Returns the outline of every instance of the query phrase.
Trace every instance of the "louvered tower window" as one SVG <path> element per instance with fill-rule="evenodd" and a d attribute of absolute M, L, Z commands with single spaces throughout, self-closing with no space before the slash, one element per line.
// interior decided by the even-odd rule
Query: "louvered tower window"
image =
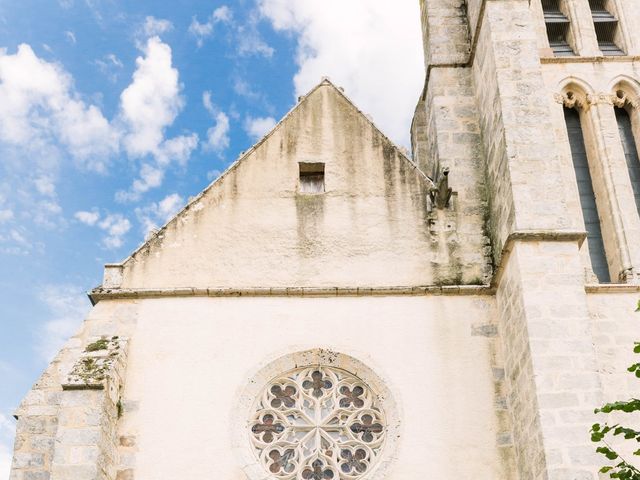
<path fill-rule="evenodd" d="M 570 22 L 566 15 L 560 9 L 560 0 L 542 0 L 543 10 L 549 44 L 555 56 L 573 56 L 574 52 L 569 43 L 568 38 L 570 27 Z"/>
<path fill-rule="evenodd" d="M 615 112 L 626 160 L 627 165 L 635 199 L 636 206 L 640 214 L 640 161 L 633 133 L 631 120 L 629 114 L 625 108 L 616 108 Z"/>
<path fill-rule="evenodd" d="M 597 39 L 599 47 L 603 55 L 608 56 L 624 55 L 624 53 L 616 43 L 616 38 L 618 31 L 618 20 L 606 7 L 606 0 L 589 0 L 593 20 Z"/>
<path fill-rule="evenodd" d="M 578 111 L 574 109 L 564 108 L 564 115 L 569 139 L 572 158 L 578 186 L 578 190 L 587 234 L 587 242 L 593 270 L 600 283 L 610 282 L 610 279 L 600 225 L 591 176 L 589 168 L 582 128 Z"/>

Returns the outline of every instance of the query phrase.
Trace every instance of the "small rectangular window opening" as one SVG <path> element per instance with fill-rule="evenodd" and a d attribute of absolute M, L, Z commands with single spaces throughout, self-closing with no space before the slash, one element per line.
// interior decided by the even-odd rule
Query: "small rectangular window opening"
<path fill-rule="evenodd" d="M 324 181 L 325 165 L 324 163 L 313 163 L 299 162 L 299 192 L 313 194 L 325 192 L 325 185 Z"/>
<path fill-rule="evenodd" d="M 570 28 L 570 22 L 567 16 L 560 10 L 560 0 L 542 0 L 542 4 L 549 45 L 555 56 L 573 56 L 574 52 L 568 41 Z"/>
<path fill-rule="evenodd" d="M 599 48 L 604 56 L 609 56 L 624 55 L 624 53 L 617 43 L 618 31 L 618 19 L 607 9 L 606 0 L 589 0 L 589 4 L 591 9 L 594 26 Z"/>

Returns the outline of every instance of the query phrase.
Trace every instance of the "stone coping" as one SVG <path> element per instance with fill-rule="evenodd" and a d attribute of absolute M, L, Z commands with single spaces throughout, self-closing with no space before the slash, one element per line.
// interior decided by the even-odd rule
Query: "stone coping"
<path fill-rule="evenodd" d="M 487 285 L 455 285 L 451 286 L 390 286 L 368 287 L 282 287 L 230 288 L 217 287 L 213 288 L 179 288 L 157 289 L 144 289 L 96 288 L 88 293 L 89 297 L 94 305 L 101 300 L 112 299 L 135 299 L 169 297 L 265 297 L 271 296 L 282 297 L 324 297 L 347 296 L 409 296 L 432 295 L 493 295 L 493 289 Z"/>
<path fill-rule="evenodd" d="M 588 284 L 584 286 L 587 293 L 633 293 L 640 292 L 640 284 Z"/>
<path fill-rule="evenodd" d="M 554 64 L 577 63 L 623 63 L 640 61 L 640 56 L 618 55 L 620 56 L 580 56 L 558 57 L 541 57 L 540 60 L 541 64 Z"/>

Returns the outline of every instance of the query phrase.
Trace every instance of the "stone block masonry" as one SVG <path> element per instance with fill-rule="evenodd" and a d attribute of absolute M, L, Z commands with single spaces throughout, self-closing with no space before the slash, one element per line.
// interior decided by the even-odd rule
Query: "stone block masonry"
<path fill-rule="evenodd" d="M 16 414 L 18 418 L 14 457 L 10 480 L 84 480 L 115 479 L 117 462 L 116 428 L 120 409 L 120 398 L 126 361 L 127 341 L 117 337 L 94 337 L 83 349 L 74 340 L 61 352 L 24 401 Z"/>
<path fill-rule="evenodd" d="M 115 336 L 110 338 L 97 338 L 87 346 L 74 365 L 63 386 L 60 405 L 58 429 L 56 435 L 56 446 L 51 471 L 51 480 L 79 480 L 115 479 L 118 461 L 117 454 L 117 423 L 121 410 L 120 396 L 123 385 L 123 376 L 126 363 L 126 341 Z"/>

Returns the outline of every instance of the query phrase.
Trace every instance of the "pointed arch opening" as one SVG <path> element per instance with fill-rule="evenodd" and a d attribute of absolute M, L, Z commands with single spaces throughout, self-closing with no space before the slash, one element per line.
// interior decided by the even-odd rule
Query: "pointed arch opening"
<path fill-rule="evenodd" d="M 626 163 L 631 185 L 633 191 L 636 208 L 640 216 L 640 157 L 639 153 L 640 148 L 639 144 L 640 140 L 640 112 L 638 108 L 639 103 L 634 91 L 630 86 L 620 82 L 613 95 L 613 101 L 615 108 L 615 114 Z"/>
<path fill-rule="evenodd" d="M 590 144 L 589 129 L 585 124 L 585 114 L 589 107 L 588 95 L 583 90 L 572 84 L 564 88 L 563 99 L 563 109 L 565 125 L 569 142 L 571 157 L 576 180 L 579 197 L 579 201 L 583 216 L 585 229 L 587 233 L 587 246 L 592 269 L 599 283 L 607 283 L 611 281 L 600 220 L 602 216 L 598 209 L 588 152 L 588 148 Z"/>

